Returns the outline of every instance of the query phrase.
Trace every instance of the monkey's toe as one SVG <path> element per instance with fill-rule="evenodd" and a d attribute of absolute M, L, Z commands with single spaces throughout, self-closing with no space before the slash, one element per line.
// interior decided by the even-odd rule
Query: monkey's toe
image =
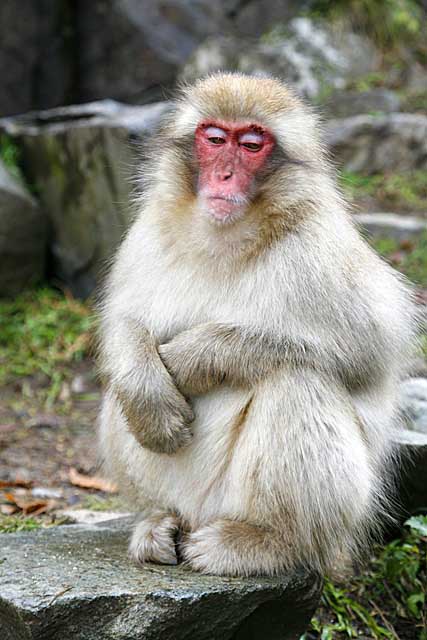
<path fill-rule="evenodd" d="M 234 576 L 267 575 L 275 575 L 289 568 L 293 563 L 288 545 L 280 532 L 248 523 L 224 519 L 212 522 L 200 528 L 186 536 L 179 550 L 183 561 L 197 571 L 208 574 Z"/>
<path fill-rule="evenodd" d="M 214 525 L 205 526 L 185 536 L 179 547 L 179 553 L 182 558 L 184 563 L 188 565 L 193 569 L 202 573 L 218 575 L 226 575 L 235 574 L 235 571 L 230 571 L 230 566 L 227 557 L 227 552 L 221 543 L 220 533 Z"/>
<path fill-rule="evenodd" d="M 173 514 L 161 513 L 156 513 L 138 523 L 135 528 L 132 535 L 129 547 L 129 553 L 134 562 L 138 564 L 143 564 L 150 562 L 174 565 L 178 563 L 178 559 L 176 551 L 175 541 L 179 528 L 179 520 L 177 516 Z"/>

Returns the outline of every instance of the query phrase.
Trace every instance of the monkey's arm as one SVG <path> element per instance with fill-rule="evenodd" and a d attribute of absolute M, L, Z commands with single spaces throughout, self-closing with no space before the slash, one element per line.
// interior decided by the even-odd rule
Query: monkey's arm
<path fill-rule="evenodd" d="M 191 408 L 177 387 L 160 359 L 153 337 L 137 323 L 128 320 L 124 320 L 108 333 L 110 339 L 104 337 L 102 353 L 101 366 L 112 390 L 119 402 L 131 431 L 142 446 L 158 453 L 173 453 L 191 440 L 191 432 L 188 425 L 194 418 Z"/>
<path fill-rule="evenodd" d="M 206 323 L 180 333 L 168 343 L 159 346 L 159 354 L 178 387 L 186 395 L 196 395 L 205 393 L 218 384 L 225 382 L 233 386 L 252 386 L 279 368 L 287 365 L 296 366 L 306 366 L 325 371 L 329 374 L 338 378 L 348 387 L 357 387 L 372 381 L 381 369 L 382 362 L 377 356 L 385 345 L 380 335 L 376 335 L 375 322 L 370 328 L 370 343 L 362 337 L 366 334 L 358 335 L 357 327 L 346 337 L 338 335 L 313 339 L 277 336 L 233 325 Z"/>

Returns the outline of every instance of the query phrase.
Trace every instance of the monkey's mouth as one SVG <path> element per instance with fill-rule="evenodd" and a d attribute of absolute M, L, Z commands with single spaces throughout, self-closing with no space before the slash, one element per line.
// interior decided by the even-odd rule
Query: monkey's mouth
<path fill-rule="evenodd" d="M 238 195 L 217 195 L 213 196 L 208 196 L 206 199 L 207 211 L 214 220 L 221 222 L 231 222 L 242 216 L 247 205 L 247 200 L 245 197 Z"/>

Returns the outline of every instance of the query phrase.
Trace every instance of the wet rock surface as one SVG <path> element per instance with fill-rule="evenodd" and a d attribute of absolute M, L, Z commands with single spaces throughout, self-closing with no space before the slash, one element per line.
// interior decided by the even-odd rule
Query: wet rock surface
<path fill-rule="evenodd" d="M 362 114 L 347 118 L 329 120 L 326 126 L 325 138 L 335 160 L 347 171 L 360 172 L 371 174 L 390 171 L 404 171 L 427 168 L 427 116 L 421 114 L 399 113 L 393 113 L 384 115 L 376 115 Z"/>
<path fill-rule="evenodd" d="M 34 199 L 21 183 L 11 174 L 0 160 L 0 296 L 14 295 L 27 286 L 37 282 L 44 276 L 45 256 L 47 248 L 47 220 L 42 211 Z"/>
<path fill-rule="evenodd" d="M 69 288 L 75 296 L 86 297 L 91 293 L 99 281 L 102 271 L 121 239 L 129 224 L 132 214 L 130 203 L 133 186 L 132 181 L 142 138 L 152 132 L 168 107 L 166 103 L 134 107 L 111 101 L 103 101 L 86 105 L 66 107 L 0 120 L 0 130 L 19 146 L 26 180 L 36 189 L 42 207 L 48 217 L 51 229 L 50 249 L 51 259 L 51 277 Z"/>
<path fill-rule="evenodd" d="M 126 555 L 129 520 L 125 519 L 97 526 L 69 525 L 28 533 L 4 534 L 0 537 L 0 635 L 3 640 L 141 640 L 146 639 L 179 640 L 184 639 L 205 640 L 296 639 L 303 633 L 318 602 L 321 582 L 318 577 L 301 573 L 277 578 L 224 578 L 195 574 L 182 567 L 148 566 L 142 569 L 132 566 Z"/>

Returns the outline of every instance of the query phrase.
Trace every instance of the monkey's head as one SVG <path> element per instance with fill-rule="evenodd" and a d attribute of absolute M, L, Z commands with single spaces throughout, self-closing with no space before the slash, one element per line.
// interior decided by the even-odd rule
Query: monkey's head
<path fill-rule="evenodd" d="M 202 218 L 205 226 L 225 228 L 248 225 L 266 227 L 274 220 L 275 227 L 292 228 L 319 197 L 329 179 L 329 171 L 317 133 L 317 121 L 311 110 L 287 87 L 278 80 L 231 73 L 217 73 L 184 89 L 165 125 L 156 152 L 158 194 L 168 201 L 194 224 Z"/>

